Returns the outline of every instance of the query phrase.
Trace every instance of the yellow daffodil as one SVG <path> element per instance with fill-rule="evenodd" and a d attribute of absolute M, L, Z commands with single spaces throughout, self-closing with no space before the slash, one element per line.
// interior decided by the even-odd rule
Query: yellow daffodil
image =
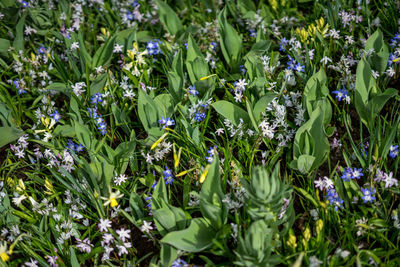
<path fill-rule="evenodd" d="M 119 190 L 118 190 L 115 192 L 111 192 L 111 190 L 110 189 L 110 194 L 108 198 L 102 197 L 101 198 L 107 201 L 102 205 L 106 206 L 109 205 L 113 208 L 117 206 L 118 206 L 118 201 L 116 200 L 124 196 L 124 194 L 121 194 Z"/>
<path fill-rule="evenodd" d="M 7 252 L 7 245 L 5 241 L 4 243 L 0 244 L 0 257 L 3 262 L 7 262 L 9 260 L 9 256 Z"/>

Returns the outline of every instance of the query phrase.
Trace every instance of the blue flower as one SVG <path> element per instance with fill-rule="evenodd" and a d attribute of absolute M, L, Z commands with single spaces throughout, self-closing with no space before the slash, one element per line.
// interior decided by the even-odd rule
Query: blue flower
<path fill-rule="evenodd" d="M 325 195 L 326 200 L 328 200 L 330 205 L 334 206 L 335 211 L 339 210 L 337 209 L 339 208 L 343 208 L 343 202 L 344 202 L 339 196 L 335 189 L 331 189 L 329 190 L 328 191 L 326 197 Z"/>
<path fill-rule="evenodd" d="M 208 155 L 209 156 L 205 156 L 207 157 L 205 158 L 208 163 L 211 164 L 212 164 L 214 157 L 215 154 L 217 154 L 217 146 L 213 146 L 215 147 L 209 147 L 211 148 L 207 151 Z"/>
<path fill-rule="evenodd" d="M 376 195 L 376 189 L 366 188 L 361 188 L 361 190 L 363 194 L 362 198 L 364 201 L 364 203 L 368 203 L 369 202 L 371 203 L 376 200 L 375 193 Z"/>
<path fill-rule="evenodd" d="M 50 115 L 57 123 L 58 121 L 61 117 L 58 111 L 56 110 L 51 114 Z"/>
<path fill-rule="evenodd" d="M 75 147 L 76 152 L 80 152 L 83 151 L 84 147 L 82 144 L 77 144 Z"/>
<path fill-rule="evenodd" d="M 169 118 L 164 118 L 162 115 L 162 118 L 158 121 L 162 126 L 163 124 L 163 129 L 165 129 L 165 127 L 169 127 L 175 125 L 175 121 L 173 119 Z"/>
<path fill-rule="evenodd" d="M 98 130 L 100 130 L 101 134 L 104 135 L 107 133 L 106 129 L 107 127 L 104 121 L 102 122 L 97 124 L 98 126 Z"/>
<path fill-rule="evenodd" d="M 103 100 L 103 95 L 101 93 L 98 93 L 94 94 L 91 98 L 91 100 L 92 104 L 97 105 L 97 103 L 101 103 Z"/>
<path fill-rule="evenodd" d="M 280 42 L 280 46 L 279 51 L 280 51 L 284 52 L 288 43 L 290 42 L 288 41 L 285 37 L 281 39 Z"/>
<path fill-rule="evenodd" d="M 191 85 L 190 87 L 189 85 L 189 93 L 192 95 L 196 96 L 200 93 L 196 90 L 195 85 Z"/>
<path fill-rule="evenodd" d="M 171 184 L 175 181 L 174 180 L 173 178 L 174 178 L 172 174 L 172 172 L 166 165 L 166 169 L 163 172 L 164 176 L 164 180 L 166 185 Z"/>
<path fill-rule="evenodd" d="M 348 182 L 351 178 L 352 180 L 353 175 L 352 174 L 352 169 L 347 167 L 344 171 L 341 177 L 344 181 Z"/>
<path fill-rule="evenodd" d="M 27 8 L 29 5 L 30 4 L 26 1 L 22 1 L 21 3 L 22 3 L 23 8 Z"/>
<path fill-rule="evenodd" d="M 367 157 L 368 153 L 367 152 L 368 147 L 369 149 L 369 144 L 367 141 L 365 145 L 361 144 L 361 152 L 364 157 Z"/>
<path fill-rule="evenodd" d="M 149 55 L 157 55 L 161 53 L 160 46 L 158 45 L 162 43 L 161 42 L 159 39 L 157 39 L 147 42 L 146 48 L 148 51 Z"/>
<path fill-rule="evenodd" d="M 187 262 L 186 262 L 183 260 L 179 258 L 177 259 L 172 263 L 171 267 L 184 267 L 188 266 Z"/>
<path fill-rule="evenodd" d="M 352 178 L 355 179 L 359 179 L 363 176 L 362 169 L 363 168 L 356 169 L 358 168 L 354 168 L 352 171 Z"/>
<path fill-rule="evenodd" d="M 87 110 L 89 113 L 89 117 L 95 119 L 99 118 L 99 113 L 98 115 L 97 108 L 95 107 L 93 108 L 87 108 Z"/>
<path fill-rule="evenodd" d="M 201 122 L 202 121 L 206 118 L 206 114 L 202 112 L 196 112 L 194 116 L 194 118 L 197 122 Z"/>
<path fill-rule="evenodd" d="M 240 65 L 239 67 L 241 72 L 244 74 L 246 73 L 246 67 L 245 69 L 244 65 Z"/>
<path fill-rule="evenodd" d="M 211 42 L 210 45 L 211 48 L 213 52 L 216 52 L 216 50 L 218 46 L 219 45 L 215 42 Z"/>
<path fill-rule="evenodd" d="M 249 30 L 250 34 L 250 37 L 255 38 L 257 37 L 257 31 L 255 29 L 251 29 Z"/>
<path fill-rule="evenodd" d="M 46 53 L 46 48 L 42 45 L 38 50 L 39 53 L 42 54 Z"/>
<path fill-rule="evenodd" d="M 336 98 L 337 98 L 339 102 L 346 98 L 346 96 L 348 96 L 349 95 L 347 91 L 343 85 L 343 89 L 341 89 L 331 92 L 334 94 L 336 94 Z"/>
<path fill-rule="evenodd" d="M 389 149 L 389 153 L 390 157 L 395 158 L 398 156 L 399 150 L 398 145 L 391 145 Z"/>
<path fill-rule="evenodd" d="M 134 14 L 133 13 L 128 11 L 126 15 L 126 19 L 130 21 L 132 21 L 134 18 Z"/>

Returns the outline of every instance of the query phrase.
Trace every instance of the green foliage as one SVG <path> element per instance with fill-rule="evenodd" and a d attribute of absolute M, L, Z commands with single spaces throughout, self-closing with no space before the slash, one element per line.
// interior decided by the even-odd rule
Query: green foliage
<path fill-rule="evenodd" d="M 290 164 L 291 168 L 299 170 L 302 174 L 310 174 L 310 172 L 314 170 L 324 163 L 328 156 L 329 150 L 329 143 L 325 133 L 323 122 L 324 122 L 324 112 L 321 106 L 319 104 L 316 109 L 310 114 L 310 119 L 299 128 L 295 135 L 293 155 L 293 160 Z"/>

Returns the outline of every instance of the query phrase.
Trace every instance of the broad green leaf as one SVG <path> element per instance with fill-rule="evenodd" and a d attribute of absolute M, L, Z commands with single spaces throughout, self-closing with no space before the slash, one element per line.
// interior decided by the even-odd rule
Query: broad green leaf
<path fill-rule="evenodd" d="M 24 132 L 16 128 L 12 127 L 4 126 L 5 127 L 0 127 L 0 137 L 1 135 L 0 142 L 0 148 L 16 140 L 24 134 Z"/>
<path fill-rule="evenodd" d="M 91 138 L 92 140 L 91 134 L 89 130 L 86 125 L 80 123 L 76 121 L 74 123 L 75 127 L 75 131 L 77 138 L 79 141 L 79 142 L 85 146 L 85 148 L 90 149 L 91 147 Z"/>
<path fill-rule="evenodd" d="M 179 31 L 183 30 L 183 26 L 180 20 L 172 8 L 166 3 L 161 0 L 156 0 L 157 6 L 158 6 L 158 10 L 159 18 L 162 24 L 164 24 L 168 32 L 172 35 L 176 35 Z"/>
<path fill-rule="evenodd" d="M 16 51 L 23 51 L 24 49 L 24 30 L 25 20 L 28 13 L 29 12 L 25 12 L 21 17 L 19 20 L 17 25 L 16 26 L 16 31 L 15 38 L 13 42 L 13 47 L 14 47 Z"/>
<path fill-rule="evenodd" d="M 108 74 L 106 73 L 104 73 L 96 77 L 96 79 L 91 83 L 89 88 L 90 92 L 90 96 L 92 96 L 97 93 L 101 93 L 104 92 L 104 88 L 107 82 Z"/>
<path fill-rule="evenodd" d="M 10 41 L 6 39 L 0 38 L 0 53 L 8 53 L 8 50 L 10 46 Z"/>
<path fill-rule="evenodd" d="M 259 99 L 255 105 L 253 111 L 254 117 L 255 119 L 258 124 L 261 123 L 262 119 L 262 113 L 265 112 L 268 105 L 277 95 L 275 93 L 269 92 L 268 93 Z"/>
<path fill-rule="evenodd" d="M 217 112 L 227 119 L 231 121 L 236 126 L 238 126 L 240 122 L 240 119 L 242 119 L 244 123 L 250 126 L 251 124 L 250 118 L 247 112 L 241 108 L 227 101 L 223 100 L 212 103 L 212 106 Z"/>
<path fill-rule="evenodd" d="M 193 252 L 199 252 L 204 250 L 212 246 L 213 242 L 212 241 L 216 235 L 216 233 L 211 225 L 203 218 L 193 218 L 188 228 L 186 229 L 169 233 L 162 239 L 161 238 L 161 242 L 168 244 L 176 248 L 184 251 Z"/>
<path fill-rule="evenodd" d="M 242 45 L 242 38 L 231 25 L 227 22 L 226 15 L 226 8 L 224 8 L 218 16 L 218 21 L 220 36 L 220 43 L 222 52 L 226 61 L 231 68 L 236 70 L 240 62 L 240 58 Z"/>
<path fill-rule="evenodd" d="M 113 55 L 114 44 L 115 42 L 116 36 L 113 37 L 105 42 L 95 53 L 93 57 L 93 63 L 92 67 L 94 68 L 96 67 L 103 66 L 110 62 Z"/>
<path fill-rule="evenodd" d="M 388 48 L 384 41 L 383 35 L 381 31 L 378 29 L 370 36 L 366 42 L 365 46 L 365 50 L 367 51 L 371 49 L 372 49 L 376 52 L 372 54 L 371 58 L 371 62 L 373 69 L 381 73 L 383 73 L 387 67 L 387 63 L 389 56 Z"/>
<path fill-rule="evenodd" d="M 148 95 L 142 90 L 139 90 L 138 105 L 138 110 L 139 118 L 141 121 L 145 129 L 149 134 L 150 129 L 154 127 L 158 127 L 158 120 L 161 119 L 161 115 L 159 114 L 158 107 L 157 103 Z"/>

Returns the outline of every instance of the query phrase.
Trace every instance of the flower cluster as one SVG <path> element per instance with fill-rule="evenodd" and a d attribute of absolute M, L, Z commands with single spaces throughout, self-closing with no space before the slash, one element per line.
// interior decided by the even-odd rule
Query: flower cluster
<path fill-rule="evenodd" d="M 155 39 L 148 42 L 147 43 L 146 48 L 148 52 L 149 55 L 157 55 L 162 53 L 161 49 L 160 48 L 161 41 L 159 39 Z"/>
<path fill-rule="evenodd" d="M 174 177 L 171 170 L 166 166 L 164 172 L 163 170 L 165 184 L 168 185 L 168 184 L 171 185 L 174 181 Z"/>
<path fill-rule="evenodd" d="M 214 156 L 215 155 L 217 154 L 217 146 L 213 146 L 215 147 L 209 147 L 211 148 L 207 151 L 208 155 L 209 156 L 205 156 L 207 157 L 205 158 L 208 163 L 211 164 L 213 162 Z"/>
<path fill-rule="evenodd" d="M 341 177 L 344 181 L 348 182 L 351 179 L 359 179 L 363 176 L 362 169 L 363 168 L 356 169 L 358 168 L 351 168 L 347 167 L 343 172 L 342 176 Z"/>

